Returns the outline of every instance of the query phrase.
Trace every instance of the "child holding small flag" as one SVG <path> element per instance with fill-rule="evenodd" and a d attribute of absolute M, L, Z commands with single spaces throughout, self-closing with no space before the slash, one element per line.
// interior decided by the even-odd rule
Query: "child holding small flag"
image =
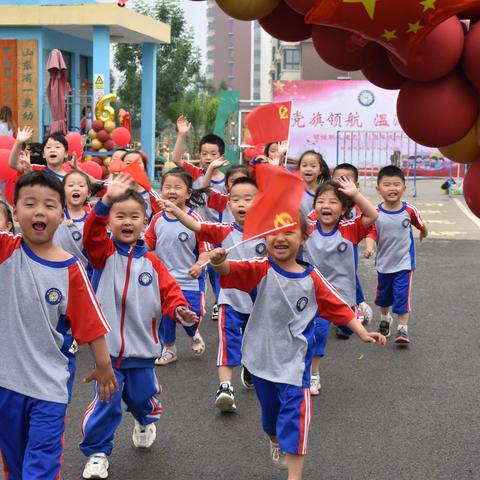
<path fill-rule="evenodd" d="M 299 207 L 304 188 L 300 179 L 280 168 L 262 164 L 257 170 L 260 192 L 250 210 L 244 227 L 245 238 L 254 237 L 253 233 L 266 235 L 268 257 L 263 259 L 243 260 L 227 260 L 227 251 L 222 248 L 214 250 L 210 257 L 213 266 L 221 274 L 221 288 L 238 288 L 252 295 L 253 307 L 244 335 L 242 350 L 243 363 L 251 373 L 256 392 L 262 411 L 262 422 L 264 430 L 270 438 L 270 452 L 274 465 L 282 469 L 288 468 L 289 480 L 301 480 L 306 450 L 311 411 L 310 404 L 310 367 L 312 356 L 314 318 L 318 311 L 325 318 L 338 324 L 346 325 L 359 335 L 364 342 L 385 344 L 385 339 L 380 333 L 368 333 L 357 319 L 348 305 L 313 266 L 297 260 L 298 254 L 307 237 L 306 221 L 298 216 Z M 259 232 L 252 226 L 256 224 L 263 228 L 269 224 L 269 231 Z M 279 197 L 280 190 L 287 190 L 290 194 Z M 287 218 L 291 223 L 279 227 Z"/>

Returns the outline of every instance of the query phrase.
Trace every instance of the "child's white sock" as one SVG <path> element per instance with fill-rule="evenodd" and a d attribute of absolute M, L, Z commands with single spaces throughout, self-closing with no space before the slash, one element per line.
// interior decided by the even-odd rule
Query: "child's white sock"
<path fill-rule="evenodd" d="M 399 330 L 400 328 L 404 330 L 407 334 L 408 332 L 408 325 L 403 325 L 399 324 L 398 327 Z"/>
<path fill-rule="evenodd" d="M 231 381 L 223 380 L 225 381 L 220 381 L 220 385 L 224 384 L 228 384 L 229 387 L 233 386 L 231 385 Z"/>
<path fill-rule="evenodd" d="M 381 314 L 381 321 L 385 321 L 389 323 L 389 325 L 392 321 L 392 316 L 391 318 L 390 314 L 385 315 Z"/>

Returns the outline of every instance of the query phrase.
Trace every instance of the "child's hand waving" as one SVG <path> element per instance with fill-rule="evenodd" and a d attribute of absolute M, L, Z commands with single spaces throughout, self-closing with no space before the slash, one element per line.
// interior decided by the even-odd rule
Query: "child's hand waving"
<path fill-rule="evenodd" d="M 350 179 L 347 177 L 341 177 L 336 181 L 339 185 L 339 190 L 346 195 L 351 198 L 352 198 L 357 194 L 359 193 L 358 189 L 354 182 Z"/>
<path fill-rule="evenodd" d="M 111 179 L 106 192 L 102 200 L 106 205 L 110 205 L 118 198 L 129 189 L 132 188 L 132 181 L 130 177 L 124 174 L 120 173 Z"/>
<path fill-rule="evenodd" d="M 27 126 L 28 127 L 19 128 L 17 133 L 16 140 L 19 143 L 25 143 L 29 141 L 32 138 L 33 134 L 33 130 L 32 128 Z"/>
<path fill-rule="evenodd" d="M 177 120 L 176 125 L 177 130 L 179 134 L 186 135 L 189 131 L 191 128 L 191 124 L 185 116 L 181 115 Z"/>
<path fill-rule="evenodd" d="M 214 170 L 224 167 L 229 165 L 229 162 L 222 156 L 217 159 L 213 160 L 210 164 L 208 168 Z"/>

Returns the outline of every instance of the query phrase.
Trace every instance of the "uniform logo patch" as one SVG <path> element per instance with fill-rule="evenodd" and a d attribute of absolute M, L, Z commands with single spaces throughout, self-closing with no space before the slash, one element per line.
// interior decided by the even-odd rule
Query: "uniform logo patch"
<path fill-rule="evenodd" d="M 338 252 L 343 253 L 347 250 L 348 246 L 347 243 L 343 242 L 341 242 L 338 246 L 337 248 Z"/>
<path fill-rule="evenodd" d="M 63 296 L 60 290 L 56 288 L 51 288 L 49 289 L 48 289 L 45 295 L 45 298 L 48 303 L 52 305 L 58 305 L 62 300 Z"/>
<path fill-rule="evenodd" d="M 402 224 L 404 228 L 408 228 L 409 227 L 411 223 L 410 219 L 406 218 L 405 218 L 402 223 Z"/>
<path fill-rule="evenodd" d="M 265 244 L 264 243 L 260 243 L 256 245 L 255 250 L 258 255 L 264 255 L 266 251 L 267 248 Z"/>
<path fill-rule="evenodd" d="M 178 238 L 181 242 L 185 242 L 189 239 L 189 235 L 185 232 L 180 232 L 178 236 Z"/>
<path fill-rule="evenodd" d="M 308 298 L 306 297 L 301 297 L 297 302 L 296 306 L 297 310 L 301 312 L 302 311 L 305 309 L 308 303 Z"/>
<path fill-rule="evenodd" d="M 82 237 L 82 236 L 81 232 L 77 231 L 73 231 L 72 233 L 72 237 L 75 241 L 79 241 Z"/>
<path fill-rule="evenodd" d="M 151 284 L 152 282 L 152 276 L 150 273 L 146 272 L 141 272 L 138 278 L 139 284 L 143 286 L 147 286 Z"/>

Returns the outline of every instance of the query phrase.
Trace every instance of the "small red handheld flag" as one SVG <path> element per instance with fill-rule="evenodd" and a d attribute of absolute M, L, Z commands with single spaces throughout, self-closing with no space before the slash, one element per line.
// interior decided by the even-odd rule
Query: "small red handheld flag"
<path fill-rule="evenodd" d="M 254 237 L 261 237 L 269 233 L 274 233 L 299 228 L 299 211 L 305 188 L 303 181 L 298 177 L 284 168 L 268 164 L 259 164 L 256 170 L 256 176 L 259 192 L 249 210 L 245 220 L 243 237 L 245 240 Z"/>
<path fill-rule="evenodd" d="M 254 146 L 263 143 L 268 143 L 288 140 L 289 133 L 292 102 L 287 100 L 287 102 L 275 103 L 259 107 L 251 111 L 247 116 L 245 120 Z"/>
<path fill-rule="evenodd" d="M 151 186 L 150 181 L 142 165 L 140 160 L 137 159 L 133 162 L 125 166 L 121 171 L 123 173 L 130 176 L 132 179 L 134 181 L 143 187 L 156 199 L 160 198 L 157 192 L 155 192 Z"/>

